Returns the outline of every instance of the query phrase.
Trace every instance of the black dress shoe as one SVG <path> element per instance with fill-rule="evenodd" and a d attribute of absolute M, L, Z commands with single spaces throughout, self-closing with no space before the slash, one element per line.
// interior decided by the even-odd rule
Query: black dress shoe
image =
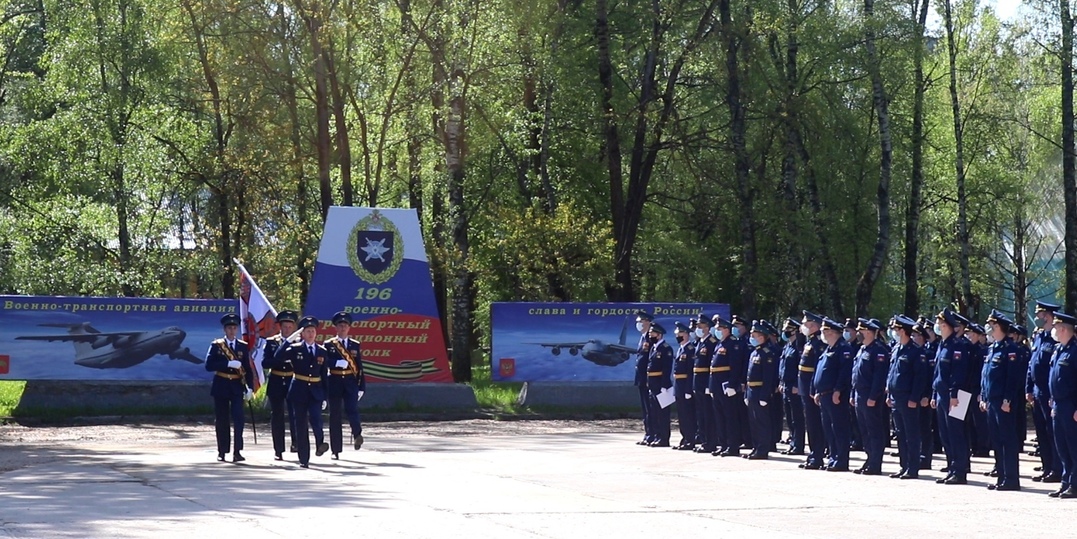
<path fill-rule="evenodd" d="M 353 437 L 353 444 L 355 450 L 360 450 L 364 442 L 364 438 L 363 438 L 362 434 L 358 434 Z"/>
<path fill-rule="evenodd" d="M 995 490 L 999 488 L 999 485 L 995 484 L 991 484 L 987 485 L 987 487 L 988 490 Z"/>
<path fill-rule="evenodd" d="M 681 445 L 673 448 L 674 450 L 687 451 L 694 451 L 696 446 L 692 445 Z"/>
<path fill-rule="evenodd" d="M 292 453 L 297 453 L 298 451 L 297 447 L 295 444 L 291 444 L 290 447 L 289 452 Z"/>
<path fill-rule="evenodd" d="M 324 442 L 320 443 L 322 444 L 318 444 L 317 449 L 315 455 L 320 457 L 324 454 L 329 451 L 329 444 Z"/>
<path fill-rule="evenodd" d="M 1063 491 L 1064 493 L 1064 490 L 1059 489 L 1061 490 L 1053 491 L 1049 493 L 1048 492 L 1048 496 L 1054 498 L 1058 498 Z"/>
<path fill-rule="evenodd" d="M 275 453 L 275 455 L 274 460 L 281 461 L 283 460 L 282 454 L 280 453 Z"/>
<path fill-rule="evenodd" d="M 720 453 L 721 457 L 739 457 L 741 454 L 739 450 L 728 450 Z"/>
<path fill-rule="evenodd" d="M 1034 467 L 1034 471 L 1041 472 L 1043 471 L 1043 467 L 1041 466 L 1036 466 L 1038 467 Z"/>
<path fill-rule="evenodd" d="M 986 475 L 990 477 L 998 477 L 998 471 L 994 469 L 989 472 L 983 475 Z"/>
<path fill-rule="evenodd" d="M 234 452 L 232 462 L 235 463 L 242 462 L 246 460 L 239 452 Z"/>
<path fill-rule="evenodd" d="M 941 478 L 936 479 L 935 482 L 938 484 L 942 484 L 949 480 L 952 476 L 948 476 Z"/>
<path fill-rule="evenodd" d="M 883 474 L 880 470 L 864 470 L 861 474 L 861 475 L 866 476 L 878 476 Z"/>
<path fill-rule="evenodd" d="M 944 467 L 940 469 L 940 472 L 947 473 L 949 473 L 949 469 L 948 467 Z"/>
<path fill-rule="evenodd" d="M 994 490 L 1001 491 L 1020 491 L 1021 489 L 1020 485 L 1016 485 L 1010 484 L 1012 485 L 1000 485 Z"/>
<path fill-rule="evenodd" d="M 821 464 L 811 463 L 807 463 L 802 467 L 806 470 L 819 470 L 824 468 Z"/>
<path fill-rule="evenodd" d="M 1042 477 L 1042 483 L 1046 484 L 1051 483 L 1061 483 L 1061 477 L 1059 474 L 1055 474 L 1051 473 Z"/>
<path fill-rule="evenodd" d="M 670 445 L 668 441 L 657 441 L 652 443 L 651 442 L 650 447 L 670 447 Z"/>
<path fill-rule="evenodd" d="M 749 460 L 767 460 L 769 459 L 768 455 L 764 454 L 761 454 L 753 453 L 751 454 L 750 454 L 745 457 Z"/>
<path fill-rule="evenodd" d="M 1034 482 L 1039 482 L 1043 480 L 1044 475 L 1038 475 L 1040 476 L 1035 476 L 1031 477 L 1031 480 Z"/>
<path fill-rule="evenodd" d="M 217 461 L 222 462 L 226 461 L 225 460 L 225 454 L 223 453 L 218 453 L 217 460 Z"/>
<path fill-rule="evenodd" d="M 944 481 L 944 484 L 951 485 L 963 485 L 967 484 L 967 478 L 954 476 L 949 478 Z"/>
<path fill-rule="evenodd" d="M 339 454 L 337 453 L 333 453 L 331 457 L 332 460 L 339 460 Z"/>
<path fill-rule="evenodd" d="M 309 463 L 304 463 L 302 462 L 298 465 L 302 468 L 309 468 Z"/>
<path fill-rule="evenodd" d="M 897 473 L 893 473 L 889 474 L 889 477 L 892 478 L 901 478 L 904 474 L 904 472 L 895 472 Z"/>
<path fill-rule="evenodd" d="M 1065 499 L 1077 498 L 1077 489 L 1071 487 L 1061 492 L 1058 497 Z"/>
<path fill-rule="evenodd" d="M 915 479 L 919 479 L 919 478 L 918 474 L 913 474 L 905 473 L 900 476 L 900 479 L 903 480 Z"/>
<path fill-rule="evenodd" d="M 831 472 L 848 472 L 849 470 L 848 466 L 831 466 L 833 467 L 828 467 L 827 466 L 826 471 Z"/>
<path fill-rule="evenodd" d="M 792 456 L 801 456 L 805 455 L 805 453 L 802 449 L 800 450 L 790 450 L 784 454 Z"/>
<path fill-rule="evenodd" d="M 889 456 L 894 457 L 899 457 L 900 455 L 900 453 L 896 451 L 889 453 Z"/>
<path fill-rule="evenodd" d="M 859 469 L 854 469 L 851 471 L 855 474 L 859 474 L 857 475 L 864 473 L 865 469 L 863 468 L 857 468 Z"/>
<path fill-rule="evenodd" d="M 640 440 L 642 441 L 638 441 L 634 444 L 639 445 L 646 445 L 649 443 L 645 440 Z"/>

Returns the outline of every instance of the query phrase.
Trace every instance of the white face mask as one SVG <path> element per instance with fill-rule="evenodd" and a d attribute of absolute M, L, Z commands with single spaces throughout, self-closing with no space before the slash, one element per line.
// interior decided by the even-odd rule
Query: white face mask
<path fill-rule="evenodd" d="M 696 337 L 701 339 L 704 338 L 705 334 L 704 330 L 701 328 L 697 328 L 696 327 L 695 332 Z"/>
<path fill-rule="evenodd" d="M 848 331 L 843 331 L 843 338 L 846 340 L 852 340 L 853 336 L 852 332 Z"/>
<path fill-rule="evenodd" d="M 638 321 L 637 323 L 636 321 L 636 328 L 638 332 L 642 333 L 644 330 L 644 326 L 643 322 Z"/>
<path fill-rule="evenodd" d="M 1060 340 L 1058 336 L 1058 329 L 1054 327 L 1051 331 L 1051 338 L 1057 342 Z"/>

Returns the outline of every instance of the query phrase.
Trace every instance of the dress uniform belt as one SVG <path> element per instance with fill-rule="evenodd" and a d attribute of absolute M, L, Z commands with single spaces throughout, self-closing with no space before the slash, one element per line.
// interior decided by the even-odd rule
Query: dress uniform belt
<path fill-rule="evenodd" d="M 655 377 L 662 376 L 663 372 L 661 371 L 651 371 L 647 372 L 647 377 Z"/>
<path fill-rule="evenodd" d="M 299 374 L 295 372 L 294 377 L 298 380 L 311 383 L 317 383 L 321 382 L 321 377 L 312 377 Z"/>
<path fill-rule="evenodd" d="M 816 369 L 813 367 L 809 367 L 801 365 L 797 368 L 802 372 L 815 372 Z"/>
<path fill-rule="evenodd" d="M 674 377 L 676 379 L 686 379 L 688 378 L 688 374 L 675 374 Z"/>
<path fill-rule="evenodd" d="M 295 374 L 291 371 L 285 371 L 281 370 L 271 369 L 270 371 L 270 375 L 285 377 L 291 377 Z"/>
<path fill-rule="evenodd" d="M 724 372 L 731 371 L 731 367 L 729 366 L 722 366 L 718 367 L 711 367 L 708 371 L 712 373 L 719 372 Z"/>
<path fill-rule="evenodd" d="M 749 381 L 747 384 L 748 387 L 761 387 L 763 386 L 763 382 L 761 381 Z"/>
<path fill-rule="evenodd" d="M 353 369 L 330 369 L 330 374 L 332 375 L 343 376 L 355 374 L 357 372 Z"/>
<path fill-rule="evenodd" d="M 215 374 L 220 377 L 232 380 L 237 380 L 242 378 L 242 376 L 235 374 L 226 373 L 218 371 Z"/>
<path fill-rule="evenodd" d="M 695 373 L 705 373 L 709 372 L 709 368 L 705 367 L 701 368 L 694 368 L 693 371 Z"/>

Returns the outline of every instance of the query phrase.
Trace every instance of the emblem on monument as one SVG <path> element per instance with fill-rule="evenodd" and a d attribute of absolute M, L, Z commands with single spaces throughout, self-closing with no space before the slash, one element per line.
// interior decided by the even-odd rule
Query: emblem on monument
<path fill-rule="evenodd" d="M 350 266 L 359 278 L 373 285 L 381 284 L 392 278 L 400 268 L 403 258 L 403 240 L 399 231 L 391 221 L 375 209 L 371 214 L 358 221 L 351 231 L 348 242 L 348 254 Z"/>

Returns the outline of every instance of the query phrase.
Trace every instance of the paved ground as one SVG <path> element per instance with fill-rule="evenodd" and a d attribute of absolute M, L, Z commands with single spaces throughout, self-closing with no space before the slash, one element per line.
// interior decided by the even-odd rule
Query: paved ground
<path fill-rule="evenodd" d="M 512 422 L 470 421 L 432 424 L 373 424 L 366 427 L 367 445 L 359 452 L 346 450 L 339 462 L 317 457 L 308 471 L 291 462 L 275 462 L 263 432 L 258 445 L 248 443 L 246 464 L 216 463 L 212 428 L 204 425 L 154 425 L 48 428 L 0 427 L 0 537 L 33 538 L 67 537 L 178 538 L 235 536 L 254 533 L 259 537 L 327 537 L 329 533 L 385 538 L 446 537 L 715 537 L 840 537 L 917 536 L 977 537 L 1057 534 L 1077 507 L 1077 500 L 1053 500 L 1044 495 L 1056 485 L 1040 485 L 1029 480 L 1034 463 L 1028 456 L 1022 461 L 1025 491 L 998 493 L 983 488 L 992 479 L 976 474 L 969 486 L 936 486 L 937 471 L 925 472 L 926 480 L 909 481 L 798 469 L 793 458 L 781 457 L 766 461 L 721 458 L 636 446 L 635 422 Z M 990 468 L 986 459 L 974 459 L 974 472 Z M 894 459 L 887 457 L 887 472 L 895 469 Z"/>

